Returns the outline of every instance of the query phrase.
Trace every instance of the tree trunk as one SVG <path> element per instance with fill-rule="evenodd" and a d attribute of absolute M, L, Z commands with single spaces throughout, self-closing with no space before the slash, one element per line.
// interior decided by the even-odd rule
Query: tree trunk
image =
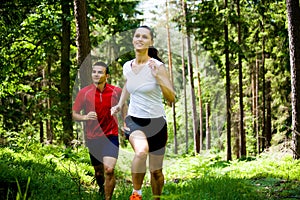
<path fill-rule="evenodd" d="M 183 87 L 184 109 L 184 125 L 185 135 L 186 149 L 186 153 L 188 153 L 189 145 L 188 125 L 187 101 L 186 82 L 185 64 L 185 53 L 184 55 L 185 47 L 185 39 L 183 33 L 182 35 L 182 49 L 181 54 L 182 62 L 182 81 Z"/>
<path fill-rule="evenodd" d="M 79 68 L 81 88 L 86 86 L 90 84 L 92 82 L 91 78 L 92 70 L 91 65 L 92 67 L 91 54 L 90 56 L 91 51 L 91 47 L 90 43 L 87 16 L 86 0 L 74 0 L 74 11 L 76 27 L 77 38 L 76 39 L 76 44 L 78 49 L 77 54 L 77 60 L 78 68 Z"/>
<path fill-rule="evenodd" d="M 51 122 L 51 118 L 47 118 L 46 121 L 46 127 L 47 143 L 52 144 L 54 138 L 52 130 Z M 49 55 L 47 61 L 47 74 L 45 76 L 47 77 L 46 81 L 46 85 L 49 89 L 50 92 L 51 88 L 51 73 L 52 59 L 51 55 Z M 50 94 L 48 93 L 46 101 L 46 106 L 47 110 L 50 110 L 51 108 L 51 101 Z"/>
<path fill-rule="evenodd" d="M 286 0 L 287 8 L 288 25 L 289 39 L 290 60 L 291 70 L 291 76 L 292 106 L 292 126 L 293 134 L 292 132 L 293 148 L 293 159 L 300 159 L 300 40 L 299 36 L 300 30 L 300 15 L 299 0 Z"/>
<path fill-rule="evenodd" d="M 257 58 L 256 62 L 255 81 L 256 79 L 255 88 L 256 92 L 255 90 L 256 95 L 255 99 L 256 105 L 255 114 L 256 128 L 256 132 L 257 148 L 257 154 L 261 153 L 260 152 L 260 141 L 259 124 L 258 126 L 259 122 L 259 111 L 258 107 L 259 93 L 259 61 Z"/>
<path fill-rule="evenodd" d="M 210 103 L 206 103 L 206 150 L 210 150 L 211 148 L 211 140 L 210 125 Z"/>
<path fill-rule="evenodd" d="M 271 105 L 272 101 L 271 96 L 271 80 L 268 80 L 266 83 L 266 123 L 265 127 L 266 133 L 266 148 L 269 149 L 267 148 L 271 147 L 272 132 L 271 127 Z"/>
<path fill-rule="evenodd" d="M 196 110 L 195 95 L 193 78 L 193 74 L 192 57 L 192 53 L 190 37 L 190 31 L 189 24 L 187 20 L 187 14 L 188 16 L 187 9 L 187 5 L 185 1 L 186 0 L 182 0 L 183 13 L 184 15 L 186 29 L 187 39 L 186 43 L 187 42 L 188 64 L 188 70 L 189 82 L 191 97 L 192 112 L 193 130 L 194 149 L 195 154 L 200 153 L 196 151 L 198 149 L 196 141 L 198 131 L 197 130 L 197 119 Z"/>
<path fill-rule="evenodd" d="M 166 0 L 166 14 L 167 32 L 167 37 L 168 55 L 168 59 L 169 71 L 170 77 L 172 84 L 173 87 L 174 85 L 173 73 L 172 62 L 172 58 L 171 45 L 170 38 L 169 21 L 168 4 L 168 0 Z M 176 120 L 176 116 L 175 103 L 176 102 L 172 103 L 172 108 L 173 124 L 174 142 L 174 153 L 177 154 L 178 152 L 177 145 L 178 147 L 177 140 L 177 135 Z"/>
<path fill-rule="evenodd" d="M 266 91 L 265 76 L 265 39 L 264 34 L 262 37 L 262 56 L 261 60 L 262 64 L 261 68 L 262 72 L 262 138 L 261 136 L 262 151 L 264 151 L 266 147 L 266 126 L 265 128 L 266 120 L 266 98 L 266 94 L 265 89 Z M 263 10 L 262 17 L 262 33 L 264 33 L 264 27 L 265 19 L 264 10 Z M 264 4 L 264 0 L 262 2 L 263 6 Z M 264 9 L 264 5 L 263 8 L 261 8 Z"/>
<path fill-rule="evenodd" d="M 198 89 L 199 107 L 199 135 L 197 134 L 197 142 L 200 145 L 196 145 L 199 146 L 199 154 L 202 149 L 203 151 L 203 118 L 202 99 L 201 82 L 201 78 L 200 69 L 199 60 L 200 50 L 197 49 L 197 43 L 196 46 L 196 65 L 198 73 L 197 72 L 198 85 Z"/>
<path fill-rule="evenodd" d="M 44 135 L 43 122 L 41 119 L 39 123 L 40 135 L 40 143 L 44 143 Z"/>
<path fill-rule="evenodd" d="M 40 116 L 39 118 L 39 122 L 40 138 L 40 142 L 41 144 L 44 143 L 44 125 L 43 118 L 45 117 Z M 45 72 L 44 67 L 43 67 L 38 75 L 42 77 L 42 80 L 40 84 L 39 85 L 39 91 L 42 91 L 45 86 Z M 43 99 L 41 99 L 38 106 L 40 110 L 41 113 L 44 112 L 46 106 L 45 105 L 45 100 Z"/>
<path fill-rule="evenodd" d="M 61 57 L 61 80 L 60 84 L 61 92 L 61 104 L 62 118 L 64 135 L 63 136 L 63 141 L 65 145 L 70 145 L 70 143 L 73 139 L 73 130 L 72 121 L 71 108 L 70 85 L 70 64 L 71 66 L 70 57 L 70 32 L 71 28 L 69 19 L 68 19 L 70 15 L 70 1 L 62 1 L 62 42 L 61 50 L 62 54 Z"/>
<path fill-rule="evenodd" d="M 229 53 L 229 49 L 228 45 L 229 41 L 228 36 L 228 21 L 229 20 L 225 19 L 224 29 L 225 45 L 224 43 L 225 48 L 224 52 L 225 54 L 225 58 L 226 76 L 226 101 L 227 119 L 227 160 L 232 160 L 231 143 L 231 108 L 230 81 L 230 72 Z M 227 9 L 227 0 L 224 0 L 224 4 L 225 8 L 223 9 Z"/>
<path fill-rule="evenodd" d="M 242 62 L 242 57 L 241 53 L 243 52 L 239 52 L 238 54 L 238 58 L 239 78 L 239 106 L 240 110 L 239 129 L 239 137 L 240 135 L 239 142 L 239 157 L 247 156 L 246 155 L 246 140 L 244 126 L 244 115 L 243 96 L 243 81 Z M 242 44 L 241 33 L 241 27 L 240 4 L 240 0 L 237 0 L 237 4 L 238 22 L 237 26 L 238 32 L 238 44 L 240 45 Z"/>
<path fill-rule="evenodd" d="M 252 130 L 254 134 L 253 133 L 253 137 L 257 138 L 255 137 L 257 136 L 256 131 L 256 125 L 257 127 L 256 120 L 256 70 L 257 60 L 256 62 L 253 66 L 252 64 L 251 73 L 251 83 L 252 99 Z"/>

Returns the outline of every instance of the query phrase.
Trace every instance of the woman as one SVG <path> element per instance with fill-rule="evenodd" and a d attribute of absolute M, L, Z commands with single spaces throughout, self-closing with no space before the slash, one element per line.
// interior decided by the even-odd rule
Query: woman
<path fill-rule="evenodd" d="M 164 182 L 164 176 L 162 171 L 163 161 L 167 139 L 167 126 L 164 108 L 162 101 L 162 95 L 170 103 L 175 102 L 175 94 L 165 66 L 157 55 L 157 51 L 153 46 L 153 33 L 149 27 L 145 26 L 141 26 L 135 30 L 132 42 L 135 50 L 135 58 L 125 63 L 123 67 L 123 74 L 126 80 L 122 92 L 119 103 L 111 109 L 111 113 L 114 114 L 120 111 L 127 98 L 130 96 L 130 102 L 128 111 L 128 115 L 125 120 L 126 124 L 126 135 L 135 153 L 131 169 L 132 173 L 133 191 L 130 200 L 142 199 L 142 194 L 141 190 L 146 170 L 146 164 L 147 156 L 149 156 L 149 167 L 151 175 L 151 181 L 152 191 L 155 199 L 160 199 Z"/>

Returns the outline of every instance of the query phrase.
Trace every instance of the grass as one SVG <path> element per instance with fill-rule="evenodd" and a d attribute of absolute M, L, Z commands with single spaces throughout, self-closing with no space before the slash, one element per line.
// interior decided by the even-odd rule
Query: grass
<path fill-rule="evenodd" d="M 300 199 L 300 160 L 293 160 L 290 154 L 278 151 L 275 152 L 262 154 L 258 157 L 248 158 L 244 160 L 235 160 L 230 162 L 224 161 L 223 156 L 208 153 L 195 156 L 186 156 L 170 155 L 166 156 L 164 165 L 165 183 L 162 199 L 181 200 L 219 200 L 231 200 L 235 199 L 239 200 L 282 199 Z M 43 146 L 39 144 L 31 144 L 25 149 L 4 147 L 0 149 L 0 199 L 41 199 L 45 200 L 50 199 L 97 199 L 97 187 L 92 182 L 94 172 L 89 160 L 87 149 L 82 147 L 74 149 L 51 145 L 47 146 Z M 117 183 L 115 190 L 113 199 L 128 199 L 132 189 L 130 178 L 130 165 L 133 154 L 130 149 L 121 149 L 120 155 L 116 169 Z M 149 174 L 146 175 L 143 190 L 143 199 L 147 200 L 152 198 L 151 189 L 149 182 Z"/>

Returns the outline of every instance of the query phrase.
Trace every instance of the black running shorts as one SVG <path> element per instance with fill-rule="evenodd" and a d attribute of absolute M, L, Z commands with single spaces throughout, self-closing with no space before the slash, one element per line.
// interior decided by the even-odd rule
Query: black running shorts
<path fill-rule="evenodd" d="M 133 131 L 139 130 L 145 133 L 148 142 L 149 148 L 149 152 L 158 155 L 163 155 L 165 152 L 165 148 L 167 141 L 168 137 L 167 130 L 167 123 L 164 117 L 154 118 L 139 118 L 131 116 L 127 116 L 125 120 L 126 126 L 130 129 L 129 131 L 125 131 L 125 135 L 128 140 L 130 135 Z"/>
<path fill-rule="evenodd" d="M 93 166 L 97 166 L 103 163 L 103 157 L 107 156 L 110 157 L 118 158 L 119 148 L 119 143 L 118 136 L 107 136 L 109 137 L 104 136 L 99 138 L 93 139 L 89 139 L 87 142 L 87 148 L 88 146 L 91 162 Z"/>

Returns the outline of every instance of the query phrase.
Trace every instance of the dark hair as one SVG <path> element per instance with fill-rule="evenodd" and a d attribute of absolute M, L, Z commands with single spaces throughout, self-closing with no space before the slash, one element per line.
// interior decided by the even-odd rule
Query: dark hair
<path fill-rule="evenodd" d="M 153 46 L 149 46 L 148 52 L 148 56 L 152 58 L 154 58 L 162 62 L 163 62 L 161 58 L 158 55 L 158 50 Z M 149 26 L 143 25 L 142 25 L 137 28 L 144 28 L 149 30 L 150 32 L 151 39 L 153 40 L 154 36 L 154 34 L 152 30 Z"/>
<path fill-rule="evenodd" d="M 97 61 L 99 62 L 96 62 L 92 65 L 95 66 L 101 66 L 106 68 L 106 74 L 109 74 L 109 68 L 107 64 L 101 61 Z"/>

